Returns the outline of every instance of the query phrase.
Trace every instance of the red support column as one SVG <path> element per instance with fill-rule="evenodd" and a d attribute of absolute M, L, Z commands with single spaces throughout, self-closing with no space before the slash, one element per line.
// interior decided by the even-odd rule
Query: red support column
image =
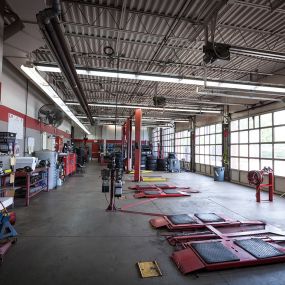
<path fill-rule="evenodd" d="M 132 119 L 130 118 L 128 118 L 126 124 L 126 134 L 127 146 L 126 155 L 127 153 L 126 168 L 127 172 L 130 172 L 132 169 Z"/>
<path fill-rule="evenodd" d="M 142 110 L 140 109 L 136 109 L 135 112 L 135 157 L 134 176 L 134 181 L 139 182 L 137 181 L 141 181 L 140 165 L 141 163 L 141 136 L 142 118 Z"/>

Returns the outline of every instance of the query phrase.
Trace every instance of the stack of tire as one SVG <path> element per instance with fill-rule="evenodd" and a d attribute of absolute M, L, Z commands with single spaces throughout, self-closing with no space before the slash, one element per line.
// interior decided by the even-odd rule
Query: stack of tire
<path fill-rule="evenodd" d="M 157 159 L 157 170 L 160 171 L 166 171 L 167 169 L 167 160 L 165 159 Z"/>
<path fill-rule="evenodd" d="M 146 169 L 149 170 L 156 171 L 157 169 L 157 157 L 151 156 L 147 156 L 146 163 Z"/>
<path fill-rule="evenodd" d="M 140 168 L 141 170 L 145 170 L 146 168 L 147 155 L 143 154 L 141 154 L 141 163 Z"/>

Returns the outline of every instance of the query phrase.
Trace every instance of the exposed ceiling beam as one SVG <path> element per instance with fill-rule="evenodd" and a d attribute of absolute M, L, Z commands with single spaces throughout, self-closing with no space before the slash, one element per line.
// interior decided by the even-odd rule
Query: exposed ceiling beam
<path fill-rule="evenodd" d="M 285 34 L 283 33 L 274 32 L 270 31 L 257 29 L 244 27 L 240 26 L 236 26 L 228 24 L 226 24 L 220 23 L 222 24 L 218 24 L 217 27 L 225 28 L 226 29 L 235 30 L 239 31 L 252 33 L 258 35 L 265 35 L 274 37 L 279 38 L 285 38 Z"/>
<path fill-rule="evenodd" d="M 270 12 L 272 11 L 272 9 L 271 5 L 258 4 L 256 3 L 248 2 L 239 0 L 235 0 L 234 3 L 239 5 L 240 6 L 250 7 L 257 8 L 262 10 L 266 10 Z M 285 14 L 285 10 L 281 9 L 280 10 L 277 6 L 276 9 L 273 11 L 276 12 L 280 13 Z"/>
<path fill-rule="evenodd" d="M 101 4 L 92 2 L 92 1 L 68 0 L 62 0 L 62 2 L 67 3 L 71 3 L 75 5 L 80 5 L 94 7 L 100 9 L 104 9 L 112 11 L 116 11 L 120 12 L 122 10 L 122 6 L 118 5 L 114 6 Z M 173 20 L 175 19 L 175 16 L 172 16 L 159 13 L 134 9 L 127 8 L 127 10 L 126 10 L 128 13 L 142 16 L 146 15 L 148 16 L 157 17 L 162 19 Z M 189 18 L 184 17 L 180 19 L 194 25 L 198 23 Z"/>
<path fill-rule="evenodd" d="M 82 33 L 64 32 L 65 36 L 70 37 L 86 38 L 87 39 L 97 40 L 107 42 L 112 42 L 116 43 L 118 39 L 117 36 L 111 38 L 102 36 L 100 36 L 93 34 Z M 122 43 L 133 44 L 143 45 L 152 47 L 156 47 L 160 43 L 158 42 L 151 42 L 137 39 L 133 40 L 129 40 L 124 38 L 119 39 Z M 180 44 L 178 46 L 173 44 L 168 43 L 164 46 L 171 49 L 176 48 L 184 49 L 188 51 L 192 51 L 193 52 L 199 50 L 197 49 L 190 48 L 184 45 L 184 46 Z"/>
<path fill-rule="evenodd" d="M 230 68 L 219 66 L 207 65 L 207 70 L 229 73 L 233 73 L 244 74 L 248 75 L 251 74 L 263 76 L 271 76 L 276 75 L 285 76 L 284 74 L 272 73 L 263 72 L 246 70 L 242 69 Z M 183 63 L 172 61 L 157 61 L 152 62 L 159 67 L 176 67 L 186 69 L 204 70 L 205 67 L 200 64 Z M 75 55 L 79 58 L 85 59 L 88 58 L 104 59 L 105 60 L 110 61 L 110 56 L 102 54 L 96 53 L 86 53 L 75 51 L 70 53 Z M 140 65 L 149 63 L 147 59 L 136 58 L 124 57 L 120 57 L 120 61 L 126 61 L 135 63 Z M 35 55 L 40 54 L 45 54 L 51 52 L 47 49 L 42 48 L 35 51 Z M 47 63 L 54 64 L 54 62 L 46 62 L 36 59 L 35 62 L 38 63 Z M 117 57 L 112 57 L 111 60 L 117 60 Z M 83 67 L 84 68 L 88 68 L 87 66 Z"/>

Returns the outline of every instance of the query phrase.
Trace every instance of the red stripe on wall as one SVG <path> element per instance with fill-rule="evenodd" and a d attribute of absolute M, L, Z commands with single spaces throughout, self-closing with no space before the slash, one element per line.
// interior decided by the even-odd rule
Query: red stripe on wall
<path fill-rule="evenodd" d="M 61 130 L 51 126 L 42 124 L 38 120 L 28 116 L 15 110 L 14 110 L 3 105 L 0 105 L 0 121 L 8 122 L 8 114 L 10 113 L 19 117 L 23 118 L 24 120 L 25 127 L 28 128 L 36 130 L 41 132 L 45 132 L 59 136 L 63 136 L 65 138 L 70 138 L 71 135 Z"/>

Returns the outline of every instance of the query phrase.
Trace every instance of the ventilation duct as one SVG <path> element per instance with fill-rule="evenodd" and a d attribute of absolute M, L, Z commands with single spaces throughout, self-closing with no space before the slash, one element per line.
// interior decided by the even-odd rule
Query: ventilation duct
<path fill-rule="evenodd" d="M 41 31 L 47 44 L 58 64 L 62 72 L 73 91 L 90 122 L 93 126 L 94 122 L 91 112 L 84 94 L 82 87 L 75 69 L 71 55 L 66 43 L 63 33 L 60 26 L 59 18 L 61 11 L 60 5 L 60 1 L 58 0 L 52 2 L 52 8 L 48 8 L 42 11 L 37 14 L 37 21 Z"/>

